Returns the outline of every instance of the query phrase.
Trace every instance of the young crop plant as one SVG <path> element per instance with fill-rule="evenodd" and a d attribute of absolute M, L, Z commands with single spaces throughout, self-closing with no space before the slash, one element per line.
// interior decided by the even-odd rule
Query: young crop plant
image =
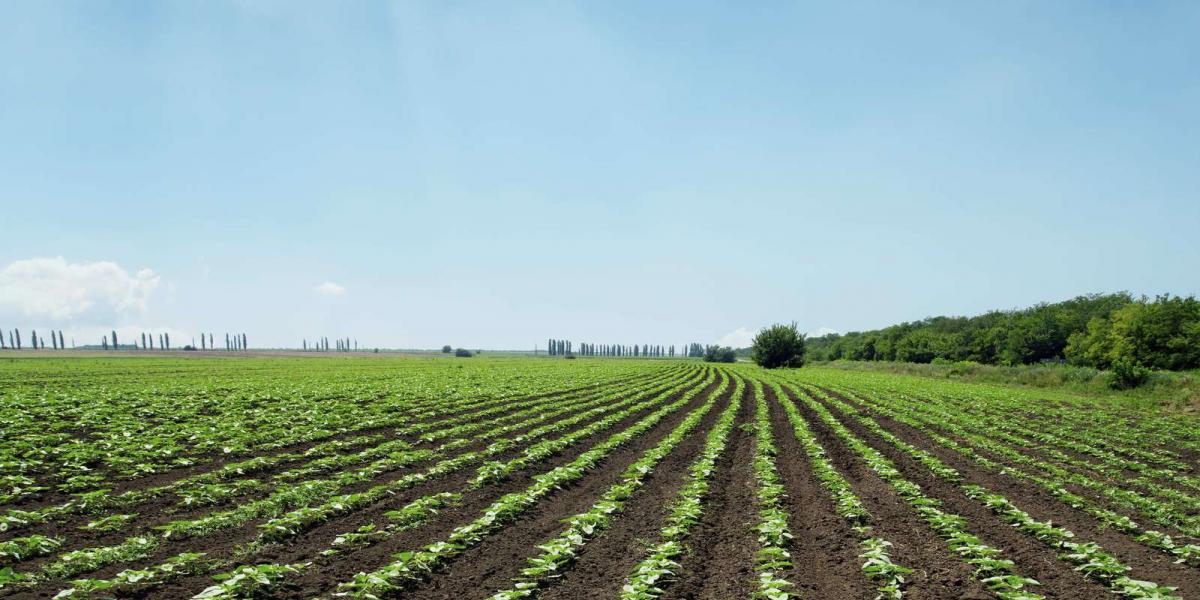
<path fill-rule="evenodd" d="M 680 566 L 677 561 L 685 549 L 684 545 L 693 527 L 699 523 L 704 511 L 704 503 L 718 459 L 727 447 L 728 439 L 741 404 L 744 381 L 739 378 L 729 404 L 708 436 L 699 457 L 689 466 L 688 477 L 668 510 L 667 523 L 659 533 L 659 542 L 649 550 L 648 555 L 635 567 L 622 588 L 621 600 L 649 600 L 660 597 L 664 592 L 662 588 Z"/>
<path fill-rule="evenodd" d="M 219 583 L 206 589 L 194 596 L 195 600 L 229 599 L 234 600 L 261 598 L 277 598 L 281 585 L 288 577 L 297 575 L 311 563 L 297 563 L 284 565 L 266 564 L 242 567 L 232 572 L 214 577 Z"/>
<path fill-rule="evenodd" d="M 119 593 L 123 594 L 168 582 L 187 575 L 193 575 L 212 571 L 214 563 L 224 564 L 224 561 L 215 561 L 207 558 L 204 553 L 184 553 L 169 558 L 159 565 L 149 569 L 129 569 L 118 572 L 112 579 L 80 579 L 72 581 L 72 587 L 60 591 L 54 598 L 110 598 Z"/>
<path fill-rule="evenodd" d="M 609 527 L 612 519 L 619 515 L 628 499 L 638 490 L 657 465 L 685 439 L 711 409 L 727 389 L 729 380 L 725 379 L 718 388 L 711 392 L 701 408 L 693 412 L 666 437 L 625 469 L 620 480 L 609 488 L 587 511 L 565 519 L 568 527 L 557 536 L 539 545 L 541 553 L 528 559 L 528 566 L 523 569 L 511 588 L 497 592 L 491 596 L 491 600 L 511 600 L 535 597 L 540 586 L 550 579 L 561 574 L 575 558 L 578 552 L 588 541 Z M 738 379 L 735 394 L 740 392 L 743 383 Z"/>
<path fill-rule="evenodd" d="M 134 519 L 139 515 L 133 514 L 113 514 L 89 522 L 80 528 L 84 530 L 90 531 L 113 532 L 122 530 Z"/>
<path fill-rule="evenodd" d="M 63 539 L 38 535 L 14 538 L 0 543 L 0 564 L 11 565 L 35 557 L 51 554 L 63 545 Z"/>
<path fill-rule="evenodd" d="M 913 569 L 894 563 L 890 555 L 891 542 L 873 536 L 871 525 L 871 516 L 846 479 L 838 472 L 793 402 L 788 397 L 778 382 L 773 381 L 769 383 L 779 405 L 783 407 L 796 439 L 800 442 L 809 460 L 809 464 L 817 478 L 831 495 L 837 514 L 847 521 L 859 537 L 859 542 L 864 562 L 861 567 L 864 574 L 875 583 L 879 598 L 885 600 L 898 600 L 903 597 L 905 578 Z"/>
<path fill-rule="evenodd" d="M 790 591 L 792 585 L 782 575 L 792 569 L 791 556 L 788 550 L 792 537 L 787 522 L 787 513 L 783 506 L 786 493 L 775 462 L 778 451 L 773 438 L 767 405 L 761 382 L 755 379 L 752 386 L 755 403 L 755 414 L 754 429 L 756 444 L 752 468 L 757 486 L 758 520 L 753 529 L 760 547 L 755 554 L 755 567 L 759 584 L 754 597 L 770 600 L 785 600 L 793 595 Z"/>

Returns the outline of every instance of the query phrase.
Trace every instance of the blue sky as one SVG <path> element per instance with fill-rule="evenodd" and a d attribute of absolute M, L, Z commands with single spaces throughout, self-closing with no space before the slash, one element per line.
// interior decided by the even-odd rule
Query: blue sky
<path fill-rule="evenodd" d="M 970 314 L 1101 291 L 1200 293 L 1200 5 L 1193 2 L 649 3 L 641 2 L 335 3 L 215 2 L 11 2 L 0 7 L 0 198 L 6 226 L 0 253 L 0 328 L 54 326 L 90 339 L 102 330 L 246 331 L 253 345 L 298 344 L 302 337 L 349 335 L 366 345 L 529 348 L 551 336 L 600 342 L 735 341 L 765 323 L 796 320 L 806 331 L 866 329 L 937 314 Z"/>

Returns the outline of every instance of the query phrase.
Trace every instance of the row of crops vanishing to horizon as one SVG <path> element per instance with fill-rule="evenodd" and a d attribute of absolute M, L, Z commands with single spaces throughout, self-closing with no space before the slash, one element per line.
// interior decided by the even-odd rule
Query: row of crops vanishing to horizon
<path fill-rule="evenodd" d="M 553 599 L 752 598 L 889 599 L 1200 598 L 1200 423 L 1193 417 L 1120 402 L 1061 393 L 816 367 L 769 371 L 747 364 L 715 365 L 692 361 L 522 358 L 128 358 L 11 359 L 0 363 L 0 598 L 288 598 Z"/>

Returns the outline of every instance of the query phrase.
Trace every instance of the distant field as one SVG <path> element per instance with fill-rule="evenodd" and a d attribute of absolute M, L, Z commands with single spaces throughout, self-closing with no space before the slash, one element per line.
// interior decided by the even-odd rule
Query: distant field
<path fill-rule="evenodd" d="M 372 356 L 373 360 L 331 360 L 321 357 L 118 356 L 0 360 L 0 598 L 98 597 L 200 598 L 772 598 L 1200 598 L 1200 419 L 1117 397 L 1086 397 L 1058 391 L 829 368 L 765 371 L 744 363 L 716 366 L 685 360 L 474 358 Z"/>

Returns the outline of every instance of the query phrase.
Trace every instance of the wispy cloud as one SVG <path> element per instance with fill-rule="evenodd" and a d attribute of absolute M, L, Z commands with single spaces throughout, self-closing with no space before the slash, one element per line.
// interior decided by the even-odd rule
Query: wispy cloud
<path fill-rule="evenodd" d="M 313 288 L 317 293 L 326 296 L 342 296 L 347 292 L 345 287 L 330 281 L 326 281 Z"/>
<path fill-rule="evenodd" d="M 722 346 L 728 346 L 734 348 L 744 348 L 750 346 L 757 331 L 749 329 L 745 327 L 738 327 L 738 328 L 722 336 L 717 343 Z"/>
<path fill-rule="evenodd" d="M 840 333 L 839 331 L 832 328 L 823 326 L 814 331 L 807 333 L 808 337 L 821 337 L 826 335 Z"/>
<path fill-rule="evenodd" d="M 62 257 L 16 260 L 0 271 L 0 312 L 19 312 L 22 316 L 48 318 L 59 321 L 81 318 L 103 321 L 122 316 L 144 312 L 150 295 L 159 285 L 160 277 L 149 269 L 142 269 L 131 275 L 116 263 L 105 261 L 72 264 Z"/>

